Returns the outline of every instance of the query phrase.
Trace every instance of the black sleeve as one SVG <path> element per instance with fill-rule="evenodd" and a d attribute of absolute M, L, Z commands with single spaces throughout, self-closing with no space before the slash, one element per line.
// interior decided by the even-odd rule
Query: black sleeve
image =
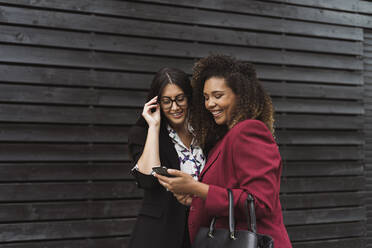
<path fill-rule="evenodd" d="M 128 145 L 129 155 L 132 161 L 132 168 L 136 165 L 143 152 L 143 151 L 147 136 L 147 127 L 133 126 L 129 132 L 128 141 Z M 132 169 L 131 172 L 137 182 L 139 188 L 148 189 L 159 187 L 160 185 L 157 179 L 153 176 L 144 174 L 135 169 Z"/>

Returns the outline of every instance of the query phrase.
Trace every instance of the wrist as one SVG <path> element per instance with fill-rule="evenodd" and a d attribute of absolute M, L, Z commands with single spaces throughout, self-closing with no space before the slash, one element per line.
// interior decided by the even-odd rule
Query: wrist
<path fill-rule="evenodd" d="M 192 194 L 193 194 L 198 197 L 204 199 L 206 199 L 207 195 L 208 195 L 209 185 L 207 184 L 195 181 L 195 183 L 193 187 L 192 188 Z"/>
<path fill-rule="evenodd" d="M 158 124 L 153 124 L 149 125 L 149 132 L 150 130 L 153 131 L 159 131 L 160 127 L 160 123 Z"/>

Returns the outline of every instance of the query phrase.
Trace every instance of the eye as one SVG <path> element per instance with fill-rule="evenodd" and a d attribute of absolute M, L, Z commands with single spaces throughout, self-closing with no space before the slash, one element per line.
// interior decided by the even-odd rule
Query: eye
<path fill-rule="evenodd" d="M 209 97 L 204 95 L 203 98 L 204 96 L 204 101 L 208 101 L 209 98 L 207 98 Z"/>
<path fill-rule="evenodd" d="M 224 94 L 216 94 L 215 97 L 217 99 L 221 98 L 223 95 Z"/>
<path fill-rule="evenodd" d="M 176 97 L 177 102 L 178 101 L 182 101 L 185 100 L 185 95 L 180 95 Z"/>
<path fill-rule="evenodd" d="M 172 101 L 170 99 L 166 98 L 162 98 L 161 101 L 161 103 L 166 104 L 168 104 Z"/>

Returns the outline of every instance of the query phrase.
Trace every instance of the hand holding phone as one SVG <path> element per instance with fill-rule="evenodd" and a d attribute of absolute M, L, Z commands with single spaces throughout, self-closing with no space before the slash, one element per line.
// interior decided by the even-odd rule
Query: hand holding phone
<path fill-rule="evenodd" d="M 152 167 L 152 170 L 156 173 L 163 176 L 170 177 L 176 177 L 172 175 L 167 172 L 167 167 Z"/>

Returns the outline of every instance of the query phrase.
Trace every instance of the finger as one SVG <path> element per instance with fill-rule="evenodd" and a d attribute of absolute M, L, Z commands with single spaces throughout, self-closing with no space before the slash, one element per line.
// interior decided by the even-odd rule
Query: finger
<path fill-rule="evenodd" d="M 184 176 L 185 172 L 184 174 L 182 171 L 174 169 L 167 169 L 168 173 L 172 175 L 177 177 L 181 177 Z"/>
<path fill-rule="evenodd" d="M 160 180 L 161 181 L 165 183 L 169 184 L 171 180 L 169 180 L 171 179 L 165 176 L 160 175 L 156 173 L 154 173 L 154 176 Z"/>

